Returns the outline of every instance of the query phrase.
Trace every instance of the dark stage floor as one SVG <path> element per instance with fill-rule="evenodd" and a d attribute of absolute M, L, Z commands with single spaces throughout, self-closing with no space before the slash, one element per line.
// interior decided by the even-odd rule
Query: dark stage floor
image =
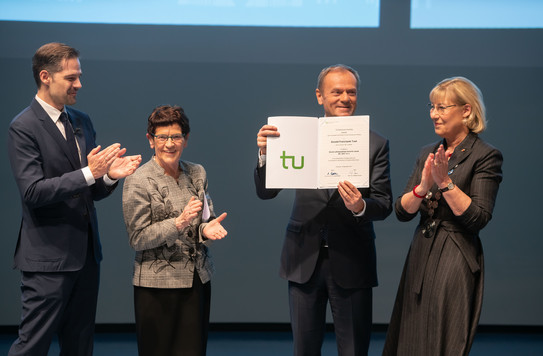
<path fill-rule="evenodd" d="M 282 331 L 211 331 L 209 339 L 207 356 L 287 356 L 292 354 L 292 340 L 290 332 Z M 494 356 L 511 355 L 528 356 L 535 355 L 539 356 L 543 355 L 543 334 L 539 332 L 528 332 L 524 333 L 516 331 L 514 332 L 480 332 L 477 336 L 470 355 L 475 356 Z M 95 340 L 95 356 L 132 356 L 137 355 L 137 351 L 135 335 L 129 332 L 97 332 Z M 373 332 L 369 355 L 381 355 L 385 336 L 385 332 Z M 323 356 L 332 355 L 337 355 L 334 336 L 332 332 L 328 332 L 323 347 Z M 1 333 L 0 338 L 0 355 L 6 355 L 15 335 L 11 333 Z M 54 343 L 50 350 L 49 355 L 58 355 L 58 344 Z"/>

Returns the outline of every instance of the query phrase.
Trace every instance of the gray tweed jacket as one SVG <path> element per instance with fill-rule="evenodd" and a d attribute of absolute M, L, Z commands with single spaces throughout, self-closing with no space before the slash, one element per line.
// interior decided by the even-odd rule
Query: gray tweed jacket
<path fill-rule="evenodd" d="M 202 217 L 203 210 L 190 226 L 179 232 L 175 225 L 175 218 L 179 216 L 191 197 L 195 196 L 202 201 L 206 198 L 210 214 L 209 220 L 214 219 L 213 204 L 207 193 L 207 183 L 206 172 L 201 165 L 180 160 L 181 171 L 178 183 L 173 177 L 166 175 L 164 170 L 152 159 L 125 180 L 122 199 L 124 219 L 128 234 L 130 245 L 136 250 L 133 278 L 134 286 L 158 288 L 191 288 L 195 269 L 203 283 L 208 282 L 214 270 L 207 244 L 211 243 L 203 238 L 202 231 L 206 224 Z"/>

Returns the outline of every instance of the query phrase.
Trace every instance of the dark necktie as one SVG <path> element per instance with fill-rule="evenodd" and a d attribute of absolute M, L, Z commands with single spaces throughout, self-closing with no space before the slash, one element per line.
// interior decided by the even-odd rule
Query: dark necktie
<path fill-rule="evenodd" d="M 73 130 L 68 118 L 67 114 L 63 111 L 60 116 L 60 119 L 64 126 L 65 130 L 66 140 L 69 148 L 72 155 L 77 160 L 75 161 L 80 162 L 80 160 L 75 138 Z"/>

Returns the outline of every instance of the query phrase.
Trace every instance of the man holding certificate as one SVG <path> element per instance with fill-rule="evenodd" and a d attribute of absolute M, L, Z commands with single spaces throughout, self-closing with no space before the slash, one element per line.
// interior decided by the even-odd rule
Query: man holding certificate
<path fill-rule="evenodd" d="M 327 302 L 331 306 L 339 356 L 367 355 L 372 323 L 372 288 L 377 285 L 374 221 L 385 219 L 392 212 L 388 140 L 370 129 L 369 136 L 369 187 L 358 188 L 346 179 L 338 182 L 337 189 L 296 189 L 294 205 L 287 227 L 281 258 L 280 276 L 288 280 L 290 312 L 294 341 L 294 355 L 320 355 L 325 331 Z M 353 69 L 344 65 L 335 65 L 323 69 L 319 75 L 316 95 L 318 103 L 323 106 L 325 117 L 352 116 L 356 109 L 360 75 Z M 259 161 L 254 173 L 257 195 L 262 199 L 271 199 L 278 195 L 282 188 L 266 188 L 266 157 L 268 141 L 280 136 L 277 126 L 264 125 L 258 133 Z"/>

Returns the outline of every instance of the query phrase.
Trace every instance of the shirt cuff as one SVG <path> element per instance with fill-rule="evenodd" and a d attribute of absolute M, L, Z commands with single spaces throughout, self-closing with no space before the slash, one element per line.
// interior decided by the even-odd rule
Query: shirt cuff
<path fill-rule="evenodd" d="M 108 174 L 105 174 L 103 177 L 104 182 L 107 186 L 111 186 L 115 184 L 118 180 L 113 179 L 108 176 Z"/>
<path fill-rule="evenodd" d="M 359 217 L 363 216 L 366 210 L 367 205 L 365 200 L 363 198 L 364 202 L 364 207 L 362 211 L 357 214 L 356 215 L 353 211 L 353 216 L 358 217 Z"/>
<path fill-rule="evenodd" d="M 260 150 L 259 149 L 259 153 L 258 157 L 259 161 L 258 162 L 259 168 L 263 167 L 266 163 L 266 155 L 262 154 L 260 154 Z"/>
<path fill-rule="evenodd" d="M 89 167 L 88 166 L 83 168 L 82 169 L 82 173 L 83 173 L 88 186 L 90 186 L 94 184 L 95 182 L 95 180 L 91 171 Z"/>
<path fill-rule="evenodd" d="M 83 173 L 88 186 L 89 186 L 93 185 L 96 181 L 94 178 L 92 173 L 89 167 L 88 166 L 83 168 L 82 169 L 82 173 Z M 118 180 L 111 179 L 106 173 L 103 177 L 103 179 L 104 183 L 108 186 L 110 186 L 114 185 L 117 181 Z"/>

